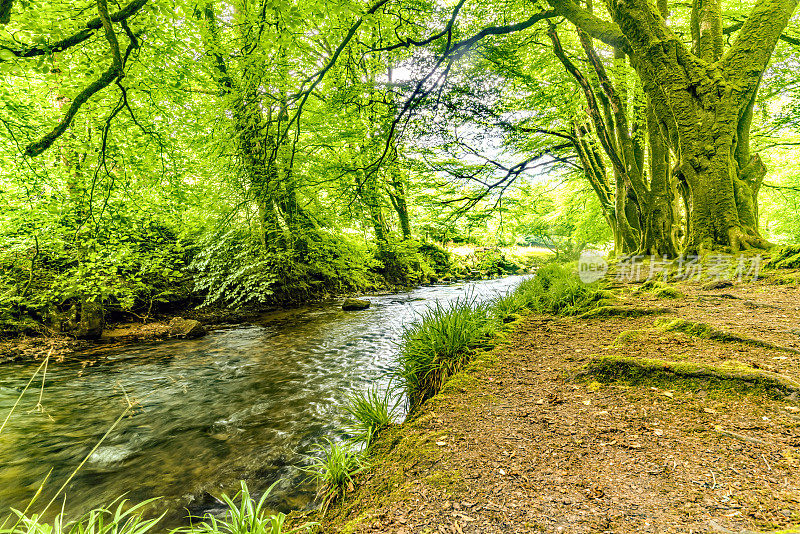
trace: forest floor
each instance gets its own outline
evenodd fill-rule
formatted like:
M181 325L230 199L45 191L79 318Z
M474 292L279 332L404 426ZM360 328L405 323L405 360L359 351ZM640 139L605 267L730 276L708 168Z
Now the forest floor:
M424 409L418 418L387 430L375 445L371 468L344 501L331 507L321 523L321 532L386 533L525 533L529 532L626 533L769 532L800 527L800 399L757 383L663 375L624 381L588 376L581 371L596 357L618 355L715 364L738 360L758 369L800 378L800 339L800 289L760 282L712 290L689 284L676 286L685 296L667 301L626 285L621 299L640 308L669 307L675 311L663 317L706 322L718 329L766 341L790 349L779 350L738 342L720 341L654 328L654 317L580 319L573 317L529 316L520 320L506 340L453 380Z

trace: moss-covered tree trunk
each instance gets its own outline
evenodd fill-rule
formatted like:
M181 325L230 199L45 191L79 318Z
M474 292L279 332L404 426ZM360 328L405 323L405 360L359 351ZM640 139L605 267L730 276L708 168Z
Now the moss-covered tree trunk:
M753 102L763 73L767 66L777 41L797 6L797 0L758 0L727 51L723 42L720 0L694 1L691 28L693 47L690 51L665 23L665 10L645 0L610 0L608 4L614 22L601 20L572 0L548 0L556 10L589 35L625 52L641 80L654 118L663 134L664 143L677 158L677 180L686 184L688 219L687 252L699 252L722 249L736 251L747 248L765 248L770 245L760 236L758 228L757 193L766 170L757 155L750 155L749 133Z

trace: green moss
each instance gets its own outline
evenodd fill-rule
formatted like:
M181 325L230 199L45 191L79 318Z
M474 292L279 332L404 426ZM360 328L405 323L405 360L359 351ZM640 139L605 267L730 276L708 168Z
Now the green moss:
M675 288L668 286L667 287L661 288L655 291L654 293L658 298L669 299L679 299L684 297L684 294Z
M772 256L764 265L766 268L795 268L800 267L800 245L790 245L777 249Z
M674 310L667 308L643 308L632 306L621 305L617 306L600 306L579 316L584 319L611 317L637 317L670 313L674 313Z
M681 332L693 337L713 340L723 342L737 343L787 352L794 353L799 352L793 348L780 346L769 342L737 334L716 329L708 324L695 322L680 318L669 321L656 321L655 326L666 332Z
M466 483L461 473L457 471L436 470L425 479L427 483L451 496L462 494L466 489Z
M712 365L704 363L685 361L670 361L655 359L613 355L596 358L583 369L585 374L611 381L618 380L641 382L653 378L673 379L678 378L696 378L724 382L734 387L743 385L777 389L788 392L800 392L800 383L790 378L751 367L739 361L731 360L719 365Z
M652 279L644 282L637 291L637 293L646 292L650 292L658 298L669 299L676 299L683 298L684 294L672 286L662 281Z
M666 332L681 332L693 337L706 338L711 338L713 334L718 334L719 331L714 330L709 324L692 322L685 319L680 318L672 320L656 320L655 326Z
M644 338L653 335L653 329L638 329L636 330L627 330L620 333L612 344L615 345L628 345L636 343L640 341Z

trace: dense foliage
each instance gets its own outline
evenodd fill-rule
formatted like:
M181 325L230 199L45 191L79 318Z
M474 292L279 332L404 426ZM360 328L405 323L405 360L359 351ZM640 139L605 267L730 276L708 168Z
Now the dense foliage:
M762 247L797 240L798 168L791 152L798 132L794 1L684 4L637 2L581 6L569 0L488 4L482 0L452 2L241 0L138 0L110 4L105 0L2 0L0 20L0 330L8 332L56 330L87 337L98 335L104 321L121 318L147 319L165 309L197 305L262 306L467 276L489 275L518 270L496 247L539 246L571 259L589 244L624 254L660 254ZM477 246L475 255L452 256L444 247ZM648 53L647 42L675 54Z

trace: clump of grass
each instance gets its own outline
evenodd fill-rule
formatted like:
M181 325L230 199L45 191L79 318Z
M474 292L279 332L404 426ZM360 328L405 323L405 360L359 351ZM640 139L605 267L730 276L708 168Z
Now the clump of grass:
M371 445L378 433L392 424L397 404L391 405L391 390L387 389L383 394L379 393L377 388L372 388L355 394L349 397L345 410L353 418L353 424L349 429L357 440L363 442L368 446Z
M559 264L551 264L541 268L534 277L522 282L516 292L518 302L526 302L526 307L538 312L556 315L573 315L587 310L600 300L607 297L607 293L601 289L597 283L587 284L581 281L576 272L567 265Z
M283 513L269 514L263 505L277 482L268 488L258 502L254 501L245 482L241 480L241 490L231 497L223 493L221 498L228 507L223 517L218 518L210 514L205 515L202 522L192 524L187 527L176 529L172 534L290 534L310 530L312 523L307 523L290 530L284 530L286 517Z
M516 289L494 300L490 305L491 311L497 318L500 322L507 323L519 318L521 312L528 308L529 303L526 295L521 291Z
M143 508L156 499L151 499L126 508L127 500L121 500L115 509L99 508L91 510L75 521L66 521L63 513L58 514L52 523L44 522L39 514L33 514L29 516L15 509L11 510L17 517L16 523L9 528L0 528L0 534L145 534L153 530L164 515L151 519L144 519L141 513Z
M469 360L475 348L492 336L498 328L498 323L488 304L478 304L471 298L457 300L445 305L437 303L420 316L419 320L407 327L403 335L398 364L397 374L408 398L410 412L414 411L425 401L438 393L447 378L460 371Z
M318 455L310 456L311 463L303 469L309 473L311 478L317 482L319 493L322 497L322 507L323 513L331 503L355 489L353 477L367 469L368 465L361 454L351 443L345 442L337 443L327 440L327 447L319 447L317 451Z

